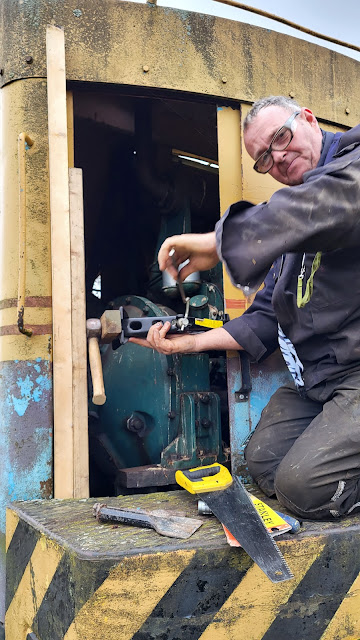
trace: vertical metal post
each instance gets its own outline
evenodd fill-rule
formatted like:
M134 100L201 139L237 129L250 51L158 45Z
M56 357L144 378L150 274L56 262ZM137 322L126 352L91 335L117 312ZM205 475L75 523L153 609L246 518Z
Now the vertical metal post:
M241 113L240 108L236 109L229 107L218 106L217 111L218 150L219 176L220 212L222 216L231 204L243 198L242 162L241 145ZM237 351L227 351L227 376L228 392L230 439L233 471L235 467L234 463L238 458L237 453L248 432L249 412L249 403L247 402L241 404L237 403L235 394L241 385L241 375L239 355ZM244 295L240 290L233 286L225 269L223 269L225 308L231 319L238 317L247 307L247 301ZM243 428L239 430L238 420L239 406L243 415L241 416Z

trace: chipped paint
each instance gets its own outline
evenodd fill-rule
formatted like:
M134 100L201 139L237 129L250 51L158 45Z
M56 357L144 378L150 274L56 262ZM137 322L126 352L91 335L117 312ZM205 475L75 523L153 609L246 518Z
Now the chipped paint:
M9 393L5 401L10 410L14 410L19 416L24 416L25 413L31 401L38 402L41 400L45 391L50 391L52 383L49 362L45 362L47 373L43 375L36 375L41 373L41 365L27 362L27 367L33 368L32 372L27 372L25 378L17 377L16 384L17 389L15 394Z
M0 437L2 461L0 468L0 594L3 595L2 584L4 577L3 549L5 528L5 506L13 500L23 500L47 497L51 497L52 477L52 405L51 382L51 365L49 361L39 360L31 362L24 361L0 363L1 392L3 400L0 404ZM2 619L4 602L0 599L0 619Z

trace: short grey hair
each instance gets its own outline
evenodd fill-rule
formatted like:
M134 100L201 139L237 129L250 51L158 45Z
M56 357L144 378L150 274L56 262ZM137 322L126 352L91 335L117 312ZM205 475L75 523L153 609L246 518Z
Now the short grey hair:
M247 115L244 121L243 127L244 131L246 130L249 125L255 118L262 109L272 106L275 106L283 108L292 113L301 109L300 105L292 99L284 96L270 96L268 97L262 98L256 101Z

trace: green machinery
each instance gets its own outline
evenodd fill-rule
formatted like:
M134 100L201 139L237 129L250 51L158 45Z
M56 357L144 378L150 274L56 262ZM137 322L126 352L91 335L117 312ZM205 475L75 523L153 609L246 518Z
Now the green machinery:
M103 406L90 406L90 452L92 463L92 494L103 494L105 488L110 492L152 486L173 484L175 470L226 460L227 453L225 354L217 353L212 357L207 353L167 356L128 342L120 346L117 340L102 347L103 374L107 400ZM161 274L157 264L158 249L166 237L191 230L192 212L202 207L194 203L194 194L187 192L181 179L182 167L179 162L170 185L148 175L146 155L141 141L138 145L135 172L139 184L157 209L158 234L153 251L153 263L146 265L147 279L142 286L145 296L131 293L119 296L104 305L115 310L122 306L125 318L162 317L184 313L184 306L176 283L167 273ZM190 297L189 317L216 320L224 320L224 303L222 291L222 273L220 265L211 271L192 275L184 282L185 294ZM136 269L143 256L132 253L128 257L130 269ZM206 190L206 177L201 182L200 188Z

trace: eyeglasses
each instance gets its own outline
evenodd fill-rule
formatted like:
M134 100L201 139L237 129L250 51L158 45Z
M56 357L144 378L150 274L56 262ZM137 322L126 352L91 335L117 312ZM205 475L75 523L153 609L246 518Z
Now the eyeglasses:
M259 173L264 174L270 171L274 164L274 160L272 155L272 151L281 151L287 148L292 140L296 129L296 125L295 118L301 113L298 111L293 113L281 128L275 133L267 150L259 156L252 168Z

